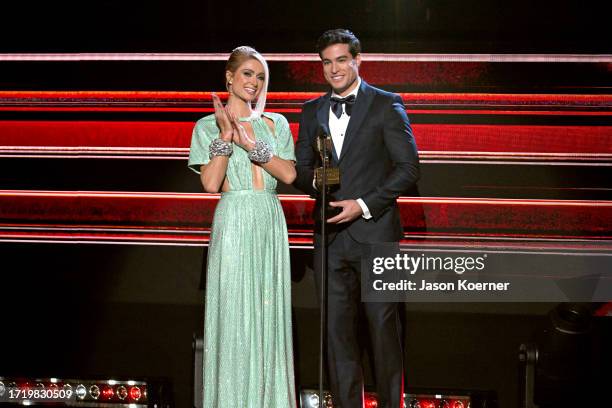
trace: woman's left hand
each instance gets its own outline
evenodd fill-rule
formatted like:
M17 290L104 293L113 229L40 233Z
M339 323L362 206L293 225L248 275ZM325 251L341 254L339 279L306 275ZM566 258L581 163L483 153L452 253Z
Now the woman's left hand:
M234 130L233 133L233 142L242 148L247 151L252 151L255 147L255 140L250 137L247 132L243 125L239 122L238 118L233 114L233 112L226 107L226 109Z

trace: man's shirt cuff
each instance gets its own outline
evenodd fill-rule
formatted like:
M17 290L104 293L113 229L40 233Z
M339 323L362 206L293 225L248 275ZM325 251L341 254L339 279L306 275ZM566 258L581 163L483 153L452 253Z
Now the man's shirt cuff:
M364 219L368 219L372 218L372 216L367 206L364 201L360 198L359 198L355 200L357 201L357 202L361 208L363 213L362 216Z

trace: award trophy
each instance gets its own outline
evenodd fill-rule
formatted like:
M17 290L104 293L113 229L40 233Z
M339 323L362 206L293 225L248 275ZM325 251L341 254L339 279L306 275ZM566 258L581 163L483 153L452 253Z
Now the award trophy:
M315 168L315 183L322 195L321 206L324 210L326 219L330 218L340 213L343 208L329 206L327 202L328 194L337 189L340 185L340 171L338 167L331 166L331 158L333 146L331 137L326 129L322 127L316 140L315 149L319 155L321 160L321 167Z

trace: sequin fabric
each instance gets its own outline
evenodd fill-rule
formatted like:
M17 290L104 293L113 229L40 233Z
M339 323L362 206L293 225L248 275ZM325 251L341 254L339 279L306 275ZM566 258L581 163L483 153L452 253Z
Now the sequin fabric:
M223 193L215 211L210 245L208 253L205 303L203 408L296 408L291 324L290 265L287 229L283 211L275 191L277 181L263 170L264 190L253 190L251 164L246 151L235 145L226 174L231 191ZM275 124L274 136L262 118L251 121L256 138L269 144L274 154L284 159L295 160L292 137L286 120L282 115L265 113ZM188 166L197 172L201 165L208 163L208 145L220 134L212 115L197 121L193 134Z

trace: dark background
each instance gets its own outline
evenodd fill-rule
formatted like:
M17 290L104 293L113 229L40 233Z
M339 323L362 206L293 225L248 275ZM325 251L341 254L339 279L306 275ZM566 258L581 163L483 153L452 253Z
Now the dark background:
M358 34L368 52L402 53L406 52L543 53L610 53L608 1L550 0L533 1L529 0L394 0L316 1L300 2L275 0L260 2L241 0L228 1L153 0L31 1L4 2L0 9L2 17L0 52L225 52L240 44L250 44L266 52L312 52L316 38L327 28L348 27Z
M250 44L264 52L312 53L319 33L333 27L350 27L361 39L366 53L610 53L609 18L606 1L532 1L448 0L299 2L112 0L83 2L61 1L23 1L0 5L0 53L67 52L228 52L237 45ZM198 247L170 247L115 245L26 244L1 243L0 248L0 311L4 317L0 332L0 375L115 377L165 377L171 379L178 408L191 404L192 335L203 330L203 292L201 286L206 250ZM501 407L518 407L518 347L547 321L546 314L554 304L406 304L406 380L409 387L477 389L497 391ZM140 61L129 70L131 77L106 63L70 64L0 64L2 89L119 89L214 90L197 88L202 84L220 90L221 64L170 65L170 69ZM0 189L198 191L197 179L181 165L150 161L138 172L124 172L110 160L101 163L78 159L61 163L52 159L0 159ZM302 278L296 268L293 288L297 378L300 385L315 385L317 378L316 354L318 314L310 270ZM458 195L466 192L454 191L447 173L461 178L461 170L432 166L422 183L427 195ZM583 178L585 184L606 185L605 175L580 173L586 170L565 168L563 174L549 175L550 169L526 170L529 175L514 175L515 179L525 177L574 179ZM305 262L310 251L296 249L291 253L297 265ZM609 73L609 65L597 67L599 86ZM533 198L547 198L547 191L519 192ZM489 172L470 173L464 178L487 177ZM513 86L504 76L489 80ZM502 173L511 180L513 168ZM274 91L289 91L273 84ZM539 84L527 81L535 90ZM557 72L555 82L564 78ZM575 83L583 78L569 78Z

